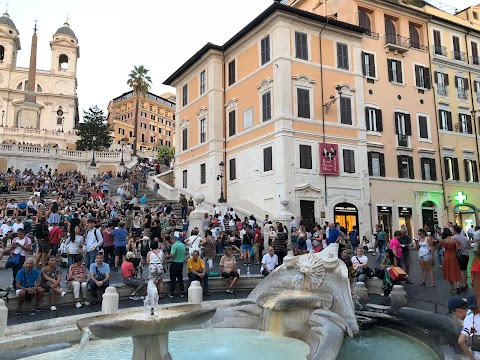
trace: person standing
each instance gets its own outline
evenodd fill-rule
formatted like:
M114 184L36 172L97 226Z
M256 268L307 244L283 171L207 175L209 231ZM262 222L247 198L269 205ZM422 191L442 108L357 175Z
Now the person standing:
M390 248L391 249L397 260L397 266L401 266L402 254L402 248L400 244L399 240L402 235L401 231L398 230L394 232L394 236L390 241L389 249Z
M417 285L426 285L427 272L429 274L431 282L429 287L435 287L432 266L434 250L433 242L431 236L427 236L425 229L419 229L418 232L419 237L417 241L418 249L418 253L419 263L422 270L422 282Z
M376 226L376 235L375 233L376 243L374 249L378 250L377 264L380 264L384 257L385 257L385 253L387 236L386 232L383 230L383 226L379 224L377 225Z
M274 249L275 253L278 257L278 264L281 265L283 264L283 258L285 257L287 249L287 236L284 231L283 226L281 223L277 223L277 231L275 235L274 242Z
M467 280L467 269L469 261L470 240L465 236L461 235L462 229L458 226L454 226L454 236L451 236L452 240L456 242L457 249L458 261L461 273L462 278L461 283L462 283L461 287L461 291L468 291Z
M104 252L104 261L109 264L109 266L114 267L115 251L114 239L111 233L114 229L113 223L109 222L106 228L102 231L103 239L103 243L102 247Z
M114 239L115 251L115 266L112 271L118 271L118 264L121 256L122 258L122 262L125 262L126 252L127 238L128 232L125 228L125 223L121 222L117 226L119 227L110 232Z
M469 238L470 242L473 242L474 238L474 231L475 233L474 225L471 225L467 230L468 240Z
M241 248L243 256L245 266L250 265L251 261L251 256L250 258L253 239L252 225L247 225L247 229L241 240Z
M181 194L180 197L179 202L181 205L181 215L182 219L186 219L186 218L188 211L188 202L185 195L183 194Z
M356 253L356 248L357 248L359 244L359 240L356 226L354 226L353 225L352 230L349 234L349 237L350 243L352 247L353 253Z
M13 285L16 286L17 276L18 272L22 269L27 257L27 252L31 250L32 242L30 238L26 236L23 229L18 229L17 237L13 239L11 246L11 255L19 254L19 263L12 268L13 272Z
M340 232L337 228L334 223L329 223L328 227L329 227L328 237L327 241L327 245L338 242L339 238L341 237Z
M451 288L450 292L453 293L457 292L459 294L461 293L461 289L459 287L456 291L455 287L458 282L461 282L462 278L459 263L457 259L457 249L455 241L452 238L453 235L448 227L443 230L441 244L445 250L442 269L443 278L449 282ZM473 273L473 266L472 271Z
M96 256L100 247L103 243L103 239L101 233L99 229L95 228L95 220L89 219L87 223L87 232L85 241L86 245L85 264L88 269L91 264L95 263ZM103 262L103 255L102 260Z
M402 226L401 232L402 234L400 238L399 239L400 244L402 248L402 258L401 265L403 265L403 267L407 275L407 280L404 282L407 284L412 284L408 276L409 276L409 272L411 263L410 252L411 243L411 239L408 234L408 232L406 228Z
M169 297L173 298L175 294L176 282L179 281L180 292L180 296L183 297L185 296L185 292L183 278L183 264L185 260L186 249L184 244L180 241L178 237L172 235L171 240L172 246L170 252L166 257L171 259L170 270L170 292Z

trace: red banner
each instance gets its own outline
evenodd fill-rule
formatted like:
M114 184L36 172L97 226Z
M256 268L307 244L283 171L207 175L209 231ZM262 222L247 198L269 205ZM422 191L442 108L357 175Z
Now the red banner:
M320 173L326 175L334 175L338 176L339 174L338 148L337 144L320 143Z

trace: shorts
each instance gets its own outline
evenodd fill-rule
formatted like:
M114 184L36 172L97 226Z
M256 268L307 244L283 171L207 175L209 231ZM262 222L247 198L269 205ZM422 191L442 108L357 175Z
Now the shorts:
M307 251L307 246L306 241L305 243L301 245L299 243L298 246L298 250L305 251Z
M469 256L467 255L463 255L459 254L457 258L458 260L459 266L461 271L466 271L468 266L469 260Z
M35 296L35 294L30 293L26 293L25 301L27 302L31 302ZM20 289L16 289L16 296L18 297L20 293L22 290Z
M245 250L250 251L252 246L250 245L242 245L242 250Z
M126 254L126 246L116 246L115 249L114 255L117 256L125 256Z
M38 253L44 254L48 254L50 250L50 244L48 242L40 241L38 243Z
M431 254L429 253L426 254L421 256L419 256L419 260L421 260L427 262L431 261L432 259Z
M228 273L226 272L222 272L221 276L226 279L233 278L239 278L239 276L238 272L234 271Z
M253 245L254 252L257 256L259 254L260 246L260 244L256 243L254 244Z
M149 267L149 276L148 278L156 283L162 281L163 281L164 269L163 264L150 264Z
M48 281L44 283L43 282L42 286L47 294L48 293L49 293L51 288L52 282Z

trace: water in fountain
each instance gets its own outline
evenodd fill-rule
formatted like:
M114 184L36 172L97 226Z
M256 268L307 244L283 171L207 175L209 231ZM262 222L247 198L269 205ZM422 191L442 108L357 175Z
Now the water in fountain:
M88 342L92 334L88 328L84 331L78 350L78 352L76 358L76 359L80 359L82 355L82 351Z
M158 303L159 297L158 293L157 288L154 282L150 279L147 286L147 294L144 301L144 305L145 311L147 314L154 315L155 310L158 308Z
M209 335L213 337L214 335L213 327L212 322L210 319L202 324L202 328L206 330Z

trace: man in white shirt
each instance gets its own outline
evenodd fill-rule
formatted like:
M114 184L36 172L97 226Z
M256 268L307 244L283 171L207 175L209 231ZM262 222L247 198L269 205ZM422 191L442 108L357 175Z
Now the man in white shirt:
M263 256L261 263L261 271L262 275L266 276L272 272L278 264L278 257L274 252L274 248L270 247L269 246L268 253Z
M221 212L219 212L218 219L218 221L222 231L225 231L224 220L224 214L223 216Z
M12 230L11 221L10 219L7 219L1 226L0 228L3 235L6 235L8 231Z
M474 245L474 252L475 254L478 250L478 245L480 241L480 226L476 225L474 229L475 231L473 235Z
M475 231L474 229L474 225L471 225L467 230L467 234L470 241L474 240L473 239L474 231Z
M466 303L462 298L456 297L451 299L448 304L449 312L453 314L458 319L463 320L463 328L458 339L458 344L470 360L480 360L480 352L470 350L471 342L471 330L474 329L474 336L480 336L480 315L476 303L474 293L468 296Z
M16 234L19 228L24 229L24 225L21 221L20 218L16 218L16 220L14 224L12 225L13 233Z
M18 208L17 204L14 199L10 199L12 200L6 204L7 214L7 216L17 216L17 212Z
M95 222L93 219L89 219L87 224L89 225L87 230L85 243L86 243L85 247L86 251L85 258L85 264L88 268L94 262L97 254L100 247L103 243L103 238L100 230L95 228Z

